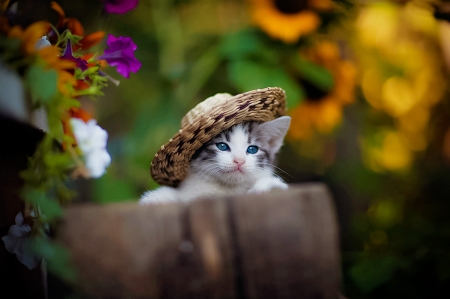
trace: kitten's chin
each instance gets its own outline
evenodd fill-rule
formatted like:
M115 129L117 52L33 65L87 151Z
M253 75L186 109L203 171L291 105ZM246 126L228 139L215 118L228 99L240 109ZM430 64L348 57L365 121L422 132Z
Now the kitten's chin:
M221 174L221 175L217 177L217 180L221 181L224 185L241 185L246 183L251 179L249 174L248 171L241 169L235 169L227 171L226 171Z
M237 169L222 167L219 171L215 171L211 172L211 170L207 168L206 169L198 168L191 168L191 173L206 181L218 183L225 186L235 187L249 184L252 180L252 176L250 174L250 170L246 169Z

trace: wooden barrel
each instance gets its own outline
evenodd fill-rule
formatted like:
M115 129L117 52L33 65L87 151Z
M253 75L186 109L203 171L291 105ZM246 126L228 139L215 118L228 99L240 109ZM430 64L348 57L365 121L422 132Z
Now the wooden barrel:
M65 222L61 225L58 235L59 241L70 250L79 275L79 288L94 298L237 298L241 299L266 298L337 298L340 284L340 262L336 216L330 195L324 184L304 184L282 191L276 191L260 196L247 196L199 200L186 204L164 204L141 206L135 203L125 203L100 206L90 204L71 207L66 212Z

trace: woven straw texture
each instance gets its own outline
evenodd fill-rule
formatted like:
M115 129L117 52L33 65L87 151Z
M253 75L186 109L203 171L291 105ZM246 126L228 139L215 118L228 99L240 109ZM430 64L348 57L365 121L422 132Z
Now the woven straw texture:
M275 87L255 90L233 96L226 94L218 94L200 103L185 115L182 120L179 132L164 145L160 149L155 155L150 168L151 174L154 180L161 185L171 186L176 187L187 176L189 165L189 161L197 149L222 131L244 121L255 121L264 122L272 120L286 113L285 96L285 92L281 88Z

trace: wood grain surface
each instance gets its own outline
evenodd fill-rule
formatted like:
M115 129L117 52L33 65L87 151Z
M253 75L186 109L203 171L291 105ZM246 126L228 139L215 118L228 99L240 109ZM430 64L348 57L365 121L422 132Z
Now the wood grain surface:
M58 240L70 250L79 275L79 288L89 296L97 298L237 298L241 299L272 298L337 298L340 285L340 261L337 222L332 199L325 185L316 183L295 186L286 191L275 191L267 194L213 199L202 199L186 204L163 204L143 206L133 202L105 205L84 204L71 207L66 212L65 220L58 233Z

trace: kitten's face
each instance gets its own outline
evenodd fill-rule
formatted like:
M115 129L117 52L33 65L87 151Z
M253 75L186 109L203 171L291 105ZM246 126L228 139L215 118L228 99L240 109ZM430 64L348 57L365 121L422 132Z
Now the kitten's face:
M246 122L234 126L222 132L204 145L196 152L190 162L191 170L203 176L205 180L211 180L220 182L227 185L231 185L251 183L255 181L262 176L272 173L272 163L275 155L282 143L285 134L289 126L290 117L282 117L273 121L261 124L254 122Z

